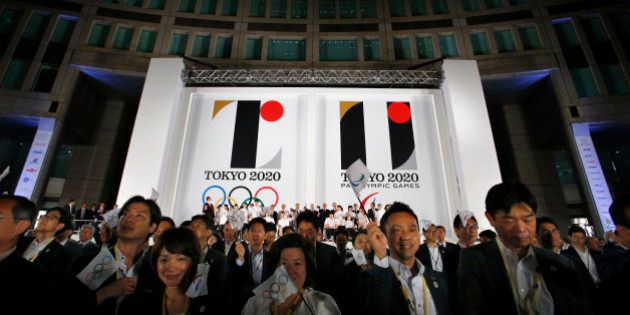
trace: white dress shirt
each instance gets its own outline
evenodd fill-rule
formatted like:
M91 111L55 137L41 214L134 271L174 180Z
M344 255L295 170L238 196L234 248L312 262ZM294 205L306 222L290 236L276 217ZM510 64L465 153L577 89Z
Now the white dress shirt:
M49 239L41 242L36 239L34 239L25 252L24 251L23 257L28 260L32 262L39 256L40 252L54 240L54 237Z
M584 252L583 252L579 249L577 247L573 246L580 258L584 264L584 265L588 270L590 275L595 283L597 284L601 282L600 278L598 274L597 269L595 262L593 258L590 254L587 248L586 247Z
M514 252L505 246L498 236L496 240L500 250L507 272L509 281L510 281L518 313L523 315L530 314L554 314L554 308L553 299L546 286L541 274L538 270L538 264L532 247L530 246L526 255L522 259Z
M423 315L433 315L438 313L429 290L427 282L423 277L424 267L419 260L416 259L416 263L419 268L419 272L414 276L410 268L394 259L388 256L387 256L381 260L374 256L374 264L382 268L387 268L391 267L394 272L399 279L402 286L401 289L412 294L402 294L404 295L408 295L409 301L409 308L410 314ZM424 304L426 300L427 305ZM425 292L427 295L425 298Z
M439 251L439 247L436 243L436 246L432 247L428 244L427 245L429 252L433 271L442 272L443 270L443 264L442 257Z
M250 248L251 275L254 285L259 285L262 281L263 254L264 248L261 249L260 252L256 253ZM243 265L244 261L237 258L236 263L239 267Z

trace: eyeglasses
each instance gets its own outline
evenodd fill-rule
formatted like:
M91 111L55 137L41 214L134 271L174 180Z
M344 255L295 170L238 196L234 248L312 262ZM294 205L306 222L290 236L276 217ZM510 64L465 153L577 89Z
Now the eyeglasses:
M468 225L464 228L469 229L479 229L479 226L476 224L470 224L472 225Z

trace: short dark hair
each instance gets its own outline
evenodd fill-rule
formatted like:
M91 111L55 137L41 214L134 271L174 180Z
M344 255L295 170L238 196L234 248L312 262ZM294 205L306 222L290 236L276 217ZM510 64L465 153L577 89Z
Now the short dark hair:
M279 264L282 251L287 248L298 248L302 250L304 254L306 262L306 269L307 273L305 278L304 287L315 286L316 272L314 261L314 252L315 250L313 246L308 240L298 233L294 233L292 234L284 235L276 240L270 247L270 265L274 268Z
M497 235L494 231L488 229L479 233L479 237L484 237L492 239L495 239Z
M393 214L398 213L406 213L412 215L415 220L417 226L418 224L418 217L413 211L407 204L400 202L394 202L390 207L383 215L381 218L380 222L380 226L381 230L385 233L385 227L389 217Z
M353 245L356 242L357 238L357 237L359 234L363 234L367 236L368 235L366 230L364 229L359 229L355 232L353 240Z
M161 250L164 249L173 254L181 254L190 258L191 260L191 264L184 276L178 287L181 293L185 293L196 275L197 269L197 265L200 261L201 257L201 252L198 241L193 231L187 228L178 227L166 230L160 235L159 242L156 246L152 254L152 262L155 270L157 270L157 263Z
M620 225L630 229L630 194L628 195L624 195L614 200L609 209L609 211L612 220L615 225Z
M58 231L56 232L55 237L64 231L65 231L67 225L69 220L71 220L71 219L68 213L63 208L59 207L54 207L49 209L46 211L46 215L52 212L57 212L59 213L59 217L58 222L64 225L64 227Z
M16 223L20 220L27 220L32 223L36 218L38 213L38 209L34 203L28 199L22 196L8 195L0 195L0 201L11 201L15 203L12 209L12 214L14 222Z
M464 226L467 222L463 222L461 217L459 214L455 216L453 223L453 228L456 229L463 228ZM473 219L478 223L478 222L475 216L470 217Z
M576 224L571 224L568 229L568 234L570 238L574 233L581 233L585 235L586 237L586 231L580 226Z
M167 216L162 216L160 219L159 223L158 224L163 222L167 222L171 224L174 227L176 227L176 225L173 219Z
M208 216L203 214L197 214L199 215L195 215L191 218L191 222L195 221L196 220L201 220L204 224L207 230L208 229L213 229L214 225L214 223L212 219Z
M291 226L285 226L284 228L283 226L282 233L284 235L286 234L288 230L290 230L294 232L295 232L295 229Z
M192 222L189 220L184 220L186 221L182 221L179 226L180 227L188 227L190 226Z
M265 233L273 231L274 232L276 232L276 225L274 223L266 222L265 227Z
M261 224L263 228L265 231L266 233L266 228L267 220L266 222L263 218L257 217L252 219L248 222L248 228L250 231L254 224Z
M336 239L337 235L343 234L344 235L347 237L348 237L348 232L345 227L339 227L334 231L333 236L333 238Z
M316 230L320 230L322 228L319 224L319 218L314 214L312 212L305 211L303 212L299 213L296 219L296 225L299 226L301 222L305 221L312 224L313 226Z
M133 196L124 203L118 215L119 218L127 212L130 205L134 203L140 203L144 204L149 208L150 214L150 224L148 225L155 224L159 224L162 215L160 207L153 200L145 198L141 196Z
M500 211L506 212L506 214L510 212L512 207L520 203L524 203L532 208L533 212L536 213L537 207L537 203L535 197L526 186L521 183L515 182L514 183L508 182L501 183L494 186L488 191L485 202L486 211L490 213L493 217Z
M439 229L445 230L443 231L446 231L445 227L441 225L437 225L436 228L436 229L440 230Z
M540 228L542 224L547 223L554 225L556 229L559 229L558 225L552 218L545 216L541 216L536 219L536 233L539 234L540 232Z

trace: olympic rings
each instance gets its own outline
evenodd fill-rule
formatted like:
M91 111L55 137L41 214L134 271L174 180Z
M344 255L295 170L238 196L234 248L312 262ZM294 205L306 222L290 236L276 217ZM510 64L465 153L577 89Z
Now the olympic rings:
M85 278L86 282L90 282L96 280L98 280L103 274L103 272L110 268L112 264L113 258L109 256L106 256L101 259L101 262L93 266L93 271L87 274L86 274Z
M248 207L253 201L257 201L263 205L261 206L265 206L263 201L258 197L261 192L265 190L271 190L275 196L274 205L277 205L279 201L279 195L276 189L270 186L262 186L256 190L255 194L252 194L252 191L247 187L242 185L236 186L227 193L225 189L218 185L211 185L204 190L202 196L202 204L206 203L205 202L206 194L213 189L217 189L224 195L215 202L215 206L222 206L227 202L232 207L238 207L239 203L236 199L232 197L233 193L238 190L245 190L248 195L241 204L241 206L247 205Z
M249 195L250 203L248 203L248 207L251 202L252 194L250 189L244 186L236 186L229 192L228 196L231 196L234 191L239 189L243 189L247 191ZM239 204L231 204L230 202L230 206L235 207L239 206L237 205Z
M215 204L215 208L217 206L222 206L225 202L224 203L224 198L220 198ZM232 202L234 202L234 204L238 204L238 202L235 198L231 197L227 197L228 200Z
M276 198L273 204L276 205L278 204L279 198L278 192L272 187L270 186L264 186L260 188L259 188L254 195L254 197L258 197L258 195L261 191L266 189L270 190L274 193Z
M241 203L241 207L247 203L248 203L248 206L251 202L251 200L254 200L260 202L263 207L265 206L263 201L260 199L256 197L251 197L246 199Z
M205 202L205 196L208 191L214 188L218 189L222 192L224 201L227 196L226 191L220 186L216 185L212 185L205 189L203 193L202 194L202 204L206 203ZM223 204L222 202L221 207Z

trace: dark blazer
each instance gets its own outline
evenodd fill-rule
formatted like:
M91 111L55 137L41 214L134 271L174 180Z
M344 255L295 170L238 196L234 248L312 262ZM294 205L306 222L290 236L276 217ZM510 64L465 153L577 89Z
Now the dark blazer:
M99 252L101 249L102 248L93 242L89 242L84 245L81 246L81 251L82 255L90 254L92 253Z
M155 292L136 293L126 298L121 304L119 310L118 315L155 314L162 314L162 307L164 292L162 291L153 291ZM190 299L188 311L185 315L208 314L226 314L225 305L225 301L222 301L216 298L215 292L209 289L209 295Z
M416 259L417 257L420 261L426 268L433 269L433 267L429 250L427 243L423 243L419 248L419 249L416 253ZM442 247L438 245L438 252L441 258L442 262L443 273L446 269L446 261L445 263L446 250Z
M630 250L625 250L621 249L622 250L612 251L601 256L597 262L599 275L602 281L600 289L601 289L602 303L603 310L602 314L628 314L628 285L630 282Z
M465 249L461 250L459 268L458 272L462 314L517 314L517 309L505 266L496 242L487 242ZM590 307L583 284L573 261L569 259L546 250L534 247L534 253L546 286L553 299L555 314L591 314Z
M320 242L316 242L315 262L316 264L316 281L314 289L328 294L332 296L335 299L339 298L340 293L338 284L337 282L342 271L345 258L341 258L335 247Z
M54 301L53 288L53 282L49 274L41 267L31 263L24 259L16 249L0 263L0 307L2 314L40 314L63 313L62 309L58 309L58 301Z
M75 214L75 220L89 220L93 219L94 214L92 210L89 208L85 208L84 217L81 217L82 209L83 208L77 208Z
M380 315L389 314L409 314L409 309L407 301L404 296L401 289L401 285L392 268L382 268L374 265L371 269L361 272L360 276L359 289L361 296L360 300L363 304L358 307L363 310L359 314L376 314ZM438 314L450 314L448 298L448 284L443 274L425 267L423 275L426 280L429 290Z
M212 287L220 291L224 289L226 283L228 266L226 256L221 252L211 248L209 248L204 258L203 256L203 261L210 265L210 268L208 276L208 288Z
M56 278L66 275L69 267L74 257L67 249L55 240L53 240L50 244L45 247L36 258L33 263L40 266L45 270L54 274ZM35 239L34 237L23 237L18 243L18 252L23 255L24 253Z
M104 281L100 287L92 291L77 279L76 275L80 273L96 256L98 252L93 253L80 256L75 260L70 269L66 289L73 293L75 303L68 305L69 314L114 314L116 306L116 298L111 298L107 299L97 306L96 303L96 291L112 283L118 279L115 273ZM163 290L164 286L151 265L151 251L147 250L144 258L138 267L138 278L135 293L148 293ZM108 249L114 254L113 247ZM122 299L127 299L127 295ZM137 256L134 260L139 259Z
M68 239L64 245L63 245L75 258L81 255L82 255L82 248L80 244L80 243L72 239Z
M588 296L591 307L594 313L599 314L602 308L601 301L601 297L598 290L597 286L593 280L587 267L582 260L577 251L573 246L569 246L566 250L561 250L560 254L569 258L573 260L580 275ZM595 266L597 269L597 261L601 255L600 253L591 251L589 249L589 253L595 262Z
M229 274L228 278L229 292L229 299L228 314L240 314L246 303L249 298L254 295L252 291L256 286L253 282L252 273L253 269L251 263L251 256L249 246L244 243L245 251L244 262L242 266L238 266L236 260L238 256L235 250L235 243L231 247L227 257ZM269 259L269 255L263 246L262 252L263 256L261 284L276 270L270 264Z

